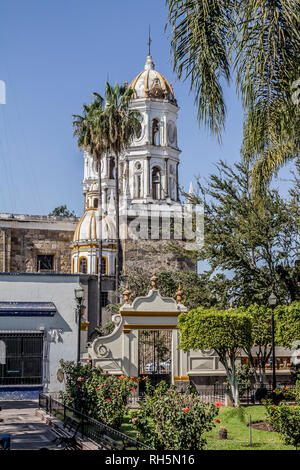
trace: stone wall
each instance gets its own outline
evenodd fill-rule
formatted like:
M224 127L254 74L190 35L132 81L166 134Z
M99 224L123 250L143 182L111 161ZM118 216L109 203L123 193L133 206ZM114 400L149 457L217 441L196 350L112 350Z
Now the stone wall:
M122 243L123 255L123 265L125 273L140 267L144 270L152 272L158 270L181 271L179 270L190 271L196 271L196 262L178 253L175 253L168 250L169 242L168 240L127 240Z
M0 214L0 272L13 272L34 273L38 271L37 259L38 255L53 255L53 269L49 272L64 273L71 273L71 244L78 219L74 217L66 220L62 217Z

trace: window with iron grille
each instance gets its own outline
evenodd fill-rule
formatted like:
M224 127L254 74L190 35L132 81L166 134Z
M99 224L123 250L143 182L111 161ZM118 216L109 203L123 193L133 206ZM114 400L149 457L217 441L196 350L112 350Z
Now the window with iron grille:
M37 271L45 271L47 270L52 271L54 268L54 255L38 255L37 258Z
M1 353L0 370L0 385L38 385L42 384L43 356L43 334L27 333L9 333L5 334L0 334Z

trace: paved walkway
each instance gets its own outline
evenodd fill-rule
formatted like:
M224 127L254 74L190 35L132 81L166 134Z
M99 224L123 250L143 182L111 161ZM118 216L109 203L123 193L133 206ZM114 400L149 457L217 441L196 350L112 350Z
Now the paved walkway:
M11 434L11 450L38 450L42 448L57 449L56 445L51 442L56 436L42 420L35 416L35 411L38 407L38 402L22 400L18 401L14 400L15 401L0 401L0 407L3 409L0 412L0 418L4 420L0 424L0 433Z

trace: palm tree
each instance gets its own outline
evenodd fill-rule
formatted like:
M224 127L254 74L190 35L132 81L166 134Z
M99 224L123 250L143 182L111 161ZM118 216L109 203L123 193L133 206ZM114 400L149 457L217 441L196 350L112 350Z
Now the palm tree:
M226 109L221 81L229 82L234 72L238 93L242 99L245 117L242 150L243 158L252 164L251 180L254 194L258 195L260 191L264 190L274 174L289 160L293 159L299 155L299 107L293 103L293 86L300 77L299 56L300 34L300 3L293 0L166 0L168 8L168 24L171 28L171 47L174 69L180 79L188 79L198 107L198 121L209 127L220 141L226 117Z
M102 198L101 161L106 149L106 147L102 138L100 125L103 108L104 99L97 93L93 93L94 101L89 105L83 105L83 115L73 115L74 136L76 136L78 140L78 147L90 153L98 164L98 195L99 201L98 205L99 209L99 246L98 269L98 288L97 305L98 319L97 324L101 326L102 320L102 307L101 303L102 281L101 263L102 257Z
M141 117L140 112L130 108L130 101L133 94L133 90L124 86L119 86L117 83L114 88L107 82L105 93L105 108L101 117L101 121L100 125L102 138L105 143L108 152L112 153L115 157L115 195L116 217L116 237L117 245L116 268L116 292L118 292L121 261L120 226L119 219L119 162L120 154L125 151L138 131L139 131Z

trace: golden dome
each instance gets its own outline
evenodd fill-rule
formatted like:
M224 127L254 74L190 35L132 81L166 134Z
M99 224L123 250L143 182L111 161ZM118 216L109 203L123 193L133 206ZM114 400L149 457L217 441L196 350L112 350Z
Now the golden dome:
M154 69L154 64L151 55L148 54L144 69L140 74L136 76L134 80L130 83L129 87L134 90L134 99L145 98L152 98L168 100L170 102L177 105L172 86L164 76Z
M73 242L76 244L82 242L95 242L99 240L100 228L100 224L99 215L100 217L99 209L92 209L94 208L85 210L83 215L80 219L76 228L73 238ZM116 239L116 229L115 224L113 218L108 215L102 215L102 240L107 242Z

